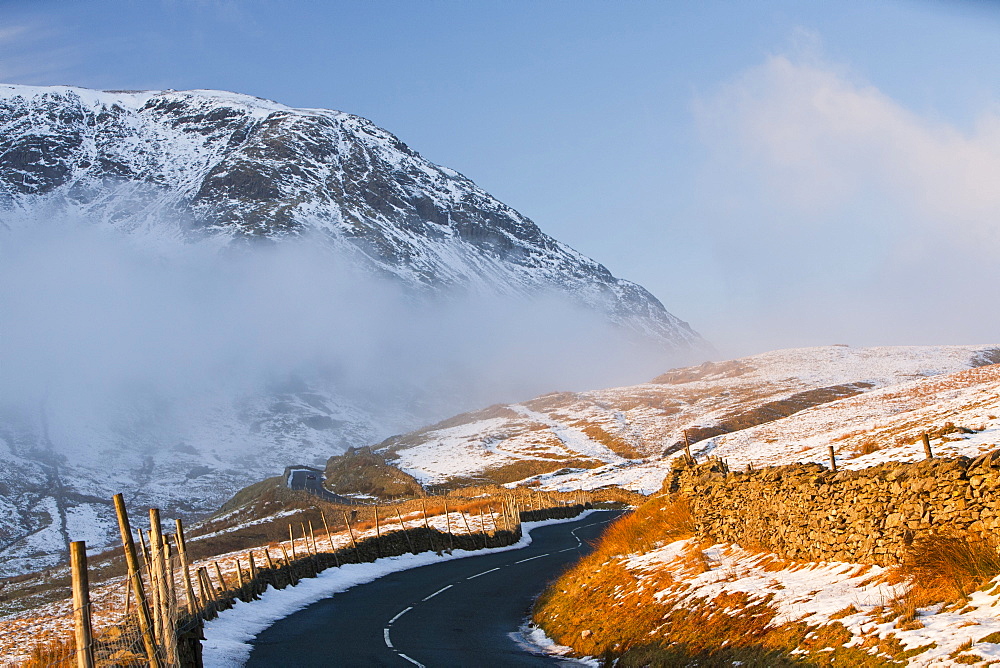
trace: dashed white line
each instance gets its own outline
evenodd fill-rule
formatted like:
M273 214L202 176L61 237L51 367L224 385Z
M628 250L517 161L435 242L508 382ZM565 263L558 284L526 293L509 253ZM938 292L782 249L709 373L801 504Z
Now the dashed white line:
M492 572L500 571L499 566L498 568L494 568L474 575L466 578L466 580L470 580Z
M390 625L392 624L408 611L413 610L411 605L400 612L391 619L389 620L388 624Z
M514 562L516 564L524 563L535 559L540 558L547 556L550 556L549 552L544 554L541 554L534 557L529 558Z
M406 613L413 609L413 606L409 606L398 613L388 622L388 626L383 629L383 636L386 646L391 649L399 656L414 665L420 668L425 668L425 666L414 659L401 652L393 646L390 637L390 626ZM582 546L582 542L576 534L576 530L605 522L598 522L590 525L585 525L571 531L571 535L577 539L577 546L557 551L559 552L565 552L578 549ZM423 603L425 602L456 585L450 584L421 599ZM540 558L551 556L550 552L513 562L516 564L520 564ZM465 578L467 581L493 572L500 571L500 566Z
M427 601L439 594L454 586L453 584L449 584L435 592L422 599L422 601Z

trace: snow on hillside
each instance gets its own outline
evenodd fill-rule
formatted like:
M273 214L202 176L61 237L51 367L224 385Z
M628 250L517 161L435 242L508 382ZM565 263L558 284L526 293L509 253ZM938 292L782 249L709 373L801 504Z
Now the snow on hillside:
M782 420L716 438L702 445L701 451L727 460L731 467L743 467L749 462L758 465L784 464L793 461L828 462L828 446L834 445L841 466L852 469L863 468L887 461L912 461L925 458L921 434L930 432L933 453L942 456L972 456L998 448L1000 440L1000 364L907 382L805 410Z
M915 611L915 622L901 627L894 615L884 615L887 602L906 592L908 582L890 577L890 570L879 566L840 562L782 562L771 555L728 544L697 546L687 539L673 542L643 554L619 557L621 562L637 579L617 591L620 600L664 581L666 573L677 575L672 585L652 595L671 609L683 610L699 599L709 600L728 594L746 594L755 602L764 601L777 612L772 625L799 622L820 627L835 621L843 625L850 636L843 646L877 648L880 641L889 640L907 654L907 666L950 666L966 664L995 665L1000 659L1000 621L994 612L1000 601L1000 577L972 594L965 604L945 611L942 603ZM702 571L691 572L691 553L696 554Z
M533 477L552 489L594 488L612 483L648 493L658 489L669 465L669 457L680 453L684 430L692 430L695 455L712 453L728 459L731 465L824 461L829 436L818 432L826 410L842 411L827 420L831 428L872 430L875 424L854 425L862 416L851 411L852 406L883 406L896 387L904 395L920 395L928 405L942 401L947 388L957 393L954 406L941 406L934 415L939 421L964 401L990 403L990 397L970 388L968 397L960 388L992 378L992 367L947 376L996 360L995 346L952 346L855 348L834 346L780 351L671 371L646 384L587 392L546 395L526 402L461 415L435 426L393 438L383 444L397 465L428 485L454 478L496 477L523 471L525 461L535 465ZM940 451L970 453L990 442L990 433L954 442ZM967 421L991 425L988 414ZM882 460L858 458L852 466ZM806 433L813 434L808 444L800 439ZM885 450L882 456L895 456L896 450Z

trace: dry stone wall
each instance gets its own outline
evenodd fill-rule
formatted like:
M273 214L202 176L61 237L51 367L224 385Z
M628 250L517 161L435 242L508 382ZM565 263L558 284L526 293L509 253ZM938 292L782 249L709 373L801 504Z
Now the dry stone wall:
M664 491L684 494L690 499L700 537L722 542L736 542L748 547L759 547L793 559L851 561L886 565L900 562L912 542L929 533L952 533L987 539L1000 537L1000 450L976 458L933 459L910 463L887 463L857 471L832 471L820 464L797 464L733 473L719 460L690 465L678 459L664 483Z

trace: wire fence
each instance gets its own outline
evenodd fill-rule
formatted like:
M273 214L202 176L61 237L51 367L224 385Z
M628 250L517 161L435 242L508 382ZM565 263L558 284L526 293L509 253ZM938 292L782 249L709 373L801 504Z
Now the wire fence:
M329 568L409 553L478 549L509 545L521 539L521 522L575 516L591 505L588 493L550 495L536 492L534 496L507 494L499 498L481 498L472 503L450 505L445 497L440 513L414 512L403 515L399 510L374 507L371 521L354 522L344 513L345 532L333 534L324 513L320 532L311 524L289 525L289 540L191 563L188 559L181 520L177 520L174 534L164 534L156 508L150 511L150 530L133 532L120 495L115 497L129 574L100 584L100 594L90 601L85 546L81 541L76 561L72 560L74 605L61 607L61 616L40 621L25 619L17 630L20 637L30 637L34 645L27 657L14 664L25 668L149 666L168 668L200 667L203 624L239 601L253 601L270 587L282 589Z

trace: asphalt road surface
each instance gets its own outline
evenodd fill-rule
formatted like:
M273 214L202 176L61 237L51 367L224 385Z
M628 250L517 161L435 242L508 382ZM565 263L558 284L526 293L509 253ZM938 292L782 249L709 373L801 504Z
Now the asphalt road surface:
M247 667L366 666L489 667L565 665L565 660L529 653L510 636L522 625L536 596L568 565L591 550L587 542L596 538L621 511L601 511L575 521L539 527L531 531L532 544L524 548L439 563L391 574L318 602L275 623L255 639Z
M293 470L290 475L288 482L288 488L295 490L305 490L330 502L348 505L355 505L357 502L349 498L334 494L323 488L322 483L324 479L323 474L304 470Z

